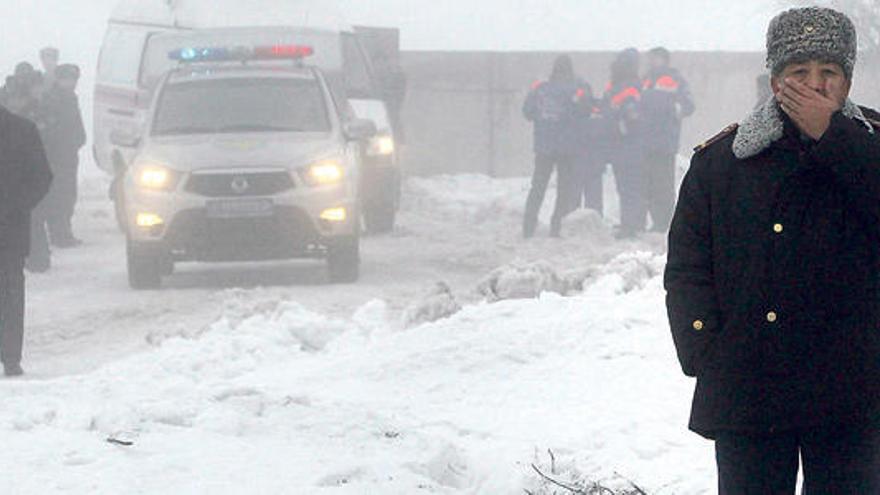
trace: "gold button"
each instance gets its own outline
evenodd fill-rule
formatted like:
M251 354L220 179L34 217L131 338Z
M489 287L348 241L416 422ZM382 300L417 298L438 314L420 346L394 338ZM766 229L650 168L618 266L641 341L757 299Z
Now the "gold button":
M812 25L809 24L804 27L804 31L809 34L815 31L815 27Z
M703 321L699 320L695 320L693 324L693 328L697 331L699 331L703 330L704 326L704 325Z
M777 322L778 318L778 314L775 312L770 311L767 315L767 320L769 323L773 323Z
M784 227L782 224L778 223L773 226L774 233L780 234L784 231Z

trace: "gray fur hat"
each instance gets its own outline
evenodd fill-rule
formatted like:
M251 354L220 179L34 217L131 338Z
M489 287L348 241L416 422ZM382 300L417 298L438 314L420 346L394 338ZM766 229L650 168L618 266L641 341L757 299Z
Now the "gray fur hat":
M843 68L848 78L852 77L857 55L857 31L851 19L844 14L833 9L817 7L791 9L780 14L771 21L767 35L767 67L777 76L788 64L817 60L837 63Z

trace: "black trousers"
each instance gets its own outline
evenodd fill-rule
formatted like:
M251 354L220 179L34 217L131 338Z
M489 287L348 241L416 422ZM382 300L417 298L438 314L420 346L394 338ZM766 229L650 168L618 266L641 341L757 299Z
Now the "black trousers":
M581 207L597 211L601 216L604 211L604 201L603 178L606 166L606 163L598 153L592 153L588 155L580 157L575 167L579 191L574 197L575 207Z
M648 179L644 159L644 153L638 146L625 144L611 153L611 160L620 199L621 229L627 232L641 232L645 230L648 210Z
M48 207L45 199L39 206L32 211L31 216L30 243L30 253L27 259L27 265L30 270L41 271L47 270L51 264L51 252L47 228Z
M826 427L810 430L761 435L732 432L723 432L716 437L716 449L719 477L719 491L721 495L795 494L799 464L802 461L804 476L803 495L860 495L880 493L880 436L877 428Z
M523 227L524 235L529 236L533 235L537 226L539 215L553 171L557 170L557 177L558 187L555 207L551 222L551 230L555 233L559 232L563 218L575 209L575 200L572 195L576 192L576 182L574 178L574 158L569 156L537 154L531 186L526 205Z
M675 205L675 176L676 156L675 152L657 151L649 151L645 157L647 179L648 209L654 224L654 230L665 232L669 230Z
M20 364L22 356L24 325L25 296L24 273L24 262L21 258L0 253L0 359L5 367Z
M46 220L50 238L53 243L61 242L73 238L72 221L78 199L78 175L79 165L77 159L67 160L60 166L53 168L53 183L49 194L45 201L46 207Z

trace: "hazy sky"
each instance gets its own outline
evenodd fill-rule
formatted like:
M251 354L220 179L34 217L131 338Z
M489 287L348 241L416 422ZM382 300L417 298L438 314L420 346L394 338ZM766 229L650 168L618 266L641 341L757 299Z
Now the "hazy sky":
M767 24L778 9L775 0L676 0L672 1L634 0L460 0L433 1L427 0L338 0L338 4L346 11L353 22L399 25L404 28L403 39L407 47L415 49L466 49L521 50L619 49L628 46L647 48L661 44L677 49L762 51Z

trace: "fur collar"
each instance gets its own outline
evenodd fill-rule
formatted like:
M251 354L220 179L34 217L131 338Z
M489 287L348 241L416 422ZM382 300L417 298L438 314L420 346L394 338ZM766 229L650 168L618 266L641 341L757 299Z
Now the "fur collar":
M734 154L738 159L744 159L756 156L768 148L775 142L782 138L784 133L784 123L781 112L773 96L760 106L740 124L732 146ZM860 108L848 98L841 112L847 117L856 120L864 125L870 133L874 134L874 127L866 118Z

